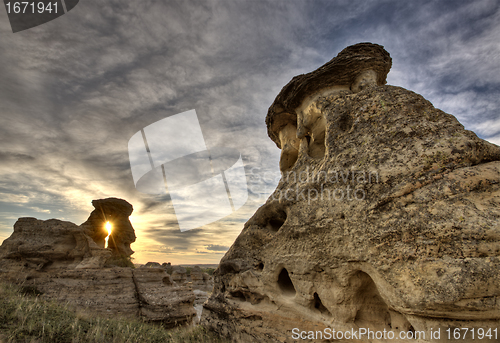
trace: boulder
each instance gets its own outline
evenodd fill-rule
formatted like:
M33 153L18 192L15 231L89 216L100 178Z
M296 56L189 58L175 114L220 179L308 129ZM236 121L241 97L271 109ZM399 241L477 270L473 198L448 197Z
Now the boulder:
M162 263L162 268L163 268L168 272L166 273L172 274L173 268L172 270L172 266L170 262L166 263L164 263L166 262Z
M359 85L352 83L363 70L362 56L349 63L349 56L338 68L347 68L349 78L327 79L318 86L314 75L328 74L326 65L311 74L311 79L301 75L284 88L270 109L267 121L270 137L281 147L296 144L296 158L285 157L286 163L281 163L282 177L275 191L248 221L215 272L214 291L204 307L201 323L236 342L293 342L293 329L317 332L327 328L343 331L365 329L375 331L424 333L423 343L444 341L446 329L496 329L500 318L500 148L479 138L472 132L464 129L455 117L436 108L421 96L403 88L383 85L390 59L380 46L363 44L363 51L368 51L366 61L370 61L370 51L376 51L375 65ZM288 113L289 123L283 126L274 124L278 113ZM440 328L441 340L430 339L430 331ZM332 62L336 64L343 52L358 51L359 45L347 48ZM333 92L338 84L350 86ZM480 341L496 342L495 336ZM321 138L321 124L325 132Z
M190 287L175 285L165 270L153 268L144 269L120 268L109 268L86 270L67 269L56 272L24 272L23 286L35 290L44 299L53 300L68 304L79 311L98 314L106 317L115 316L132 318L139 317L146 321L158 323L168 328L181 325L191 324L196 314L194 306L195 295Z

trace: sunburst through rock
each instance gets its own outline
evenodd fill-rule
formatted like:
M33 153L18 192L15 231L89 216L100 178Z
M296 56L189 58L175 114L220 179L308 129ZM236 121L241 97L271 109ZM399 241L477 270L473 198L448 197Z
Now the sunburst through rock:
M105 229L107 230L108 234L107 238L106 236L105 239L105 248L109 247L108 246L108 241L112 231L112 225L108 220L105 224Z

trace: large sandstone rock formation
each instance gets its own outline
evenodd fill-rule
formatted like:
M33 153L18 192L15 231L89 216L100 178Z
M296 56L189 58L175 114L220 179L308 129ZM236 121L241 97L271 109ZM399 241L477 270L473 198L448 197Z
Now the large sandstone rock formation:
M436 108L421 96L405 89L383 84L392 60L381 46L362 43L345 49L334 59L314 72L294 78L282 91L270 109L266 120L270 136L283 151L280 166L283 173L276 190L247 223L216 271L214 291L204 307L202 323L237 342L293 342L293 329L319 331L329 328L343 331L365 329L392 332L424 332L419 342L448 342L445 329L465 328L477 330L498 328L500 314L500 147L486 142L467 130L452 116ZM431 339L430 332L440 329L441 339ZM461 342L473 341L470 332ZM396 341L372 338L373 342ZM492 336L489 342L499 341Z
M195 295L194 306L196 313L196 317L193 324L197 324L201 318L203 307L203 305L209 297L209 292L212 291L214 283L212 277L206 273L198 266L192 267L189 276L186 268L179 266L172 266L170 262L161 264L157 262L149 262L141 266L141 269L160 268L164 270L171 275L171 279L178 285L189 285Z
M191 323L196 314L194 307L195 295L189 285L175 283L163 268L135 269L131 268L107 267L109 260L121 256L126 258L131 254L130 243L135 240L134 230L127 217L132 213L132 207L126 200L112 198L92 201L97 210L92 213L88 221L79 226L72 223L53 219L44 221L33 218L21 218L14 224L14 233L0 245L0 281L13 282L35 290L44 298L57 300L74 306L78 309L109 316L137 316L151 322L159 322L168 327ZM113 223L113 231L109 243L109 248L104 248L103 226L107 220Z
M14 277L0 274L1 280L10 280L29 288L36 289L42 298L54 300L72 305L78 310L106 316L139 317L149 322L157 322L168 328L180 325L191 324L196 314L194 307L195 295L190 287L176 284L164 270L158 268L140 269L113 267L115 268L91 269L84 269L80 270L70 269L48 272L26 271L19 273Z
M133 211L132 205L123 199L111 198L95 200L91 201L95 209L90 215L87 221L81 225L84 229L86 234L92 238L100 248L105 248L105 239L108 235L105 225L108 221L112 226L112 231L108 238L108 247L115 255L128 256L133 254L130 244L135 242L136 238L134 230L130 222L129 217Z

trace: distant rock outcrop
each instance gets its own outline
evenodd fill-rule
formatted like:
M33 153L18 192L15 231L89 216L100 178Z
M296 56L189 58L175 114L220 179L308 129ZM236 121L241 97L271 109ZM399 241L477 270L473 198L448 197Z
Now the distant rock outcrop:
M161 264L157 262L148 262L140 267L144 269L147 268L159 268L163 269L170 274L172 279L175 283L180 285L185 284L190 284L193 290L200 290L206 292L210 292L213 287L213 277L208 274L202 270L199 266L195 266L191 267L189 273L186 268L176 265L173 266L169 263L165 263Z
M213 285L213 278L208 274L202 271L202 269L198 266L194 266L191 270L189 278L190 278L193 289L203 290L204 291L208 291L206 292L212 291Z
M496 329L500 319L500 147L486 142L467 130L452 116L436 108L421 96L403 88L383 85L391 63L389 55L381 46L363 43L345 49L334 59L314 72L294 78L282 91L269 111L267 120L269 135L283 151L280 166L283 173L276 190L248 222L215 271L215 285L212 295L204 306L202 323L237 342L294 342L292 329L317 332L328 328L340 331L356 331L360 328L383 332L426 332L421 342L435 342L430 336L430 330L440 328L442 340L447 329ZM496 342L499 338L493 336L480 341Z
M112 254L110 250L101 248L87 235L81 227L73 223L56 219L46 220L39 220L35 218L20 218L14 225L14 232L9 238L5 240L0 248L0 260L3 264L18 265L22 268L28 268L40 271L64 268L75 269L82 269L102 268Z
M322 157L325 152L325 141L326 118L317 106L319 98L330 96L357 92L370 85L385 85L386 77L392 65L392 60L388 52L384 50L382 46L369 43L361 43L346 48L330 61L316 70L309 73L296 76L282 89L269 109L266 119L268 135L282 151L280 163L280 169L285 172L294 164L298 156L300 139L307 138L310 156L317 158Z
M129 217L133 211L132 205L123 199L111 198L95 200L91 201L95 209L90 215L87 221L81 225L87 235L93 239L99 247L105 248L105 239L108 235L105 225L108 221L112 226L112 231L109 237L107 246L115 255L126 256L130 256L134 253L129 245L136 240L135 232L130 222Z
M147 268L161 268L162 266L157 262L148 262L142 267Z
M127 217L132 213L132 206L124 200L112 198L92 201L96 209L82 226L54 219L44 221L33 218L21 218L14 224L14 233L0 245L0 280L21 284L26 287L35 288L41 297L69 303L80 310L85 309L108 316L138 316L149 322L159 322L168 327L192 323L196 313L194 306L195 296L190 285L177 283L162 268L149 268L139 269L115 267L106 267L110 259L118 257L128 258L132 252L130 245L135 239L135 233ZM104 238L109 234L104 228L106 221L112 222L113 228L109 241L109 247L104 249Z

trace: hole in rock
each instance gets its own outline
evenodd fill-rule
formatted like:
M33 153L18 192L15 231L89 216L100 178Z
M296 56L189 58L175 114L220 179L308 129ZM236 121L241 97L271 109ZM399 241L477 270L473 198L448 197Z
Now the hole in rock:
M342 113L338 118L337 122L337 126L340 130L345 132L346 131L350 130L353 124L353 119L350 115L346 113Z
M260 262L257 267L258 270L263 270L264 268L264 264L261 262Z
M371 277L366 273L360 271L351 277L350 282L351 285L357 288L353 298L354 304L358 310L354 321L357 326L376 329L378 330L389 329L391 328L391 318L388 306L381 297L375 284Z
M296 291L290 278L289 275L288 271L284 268L283 268L280 273L278 277L278 285L283 295L290 296L294 296L296 292Z
M278 211L278 212L268 219L267 228L272 231L276 232L282 227L286 220L287 216L285 212L283 211Z
M286 207L282 204L277 201L272 202L264 205L257 210L253 217L248 220L247 225L256 225L263 229L268 230L272 232L277 232L286 221L287 220Z
M279 136L281 148L280 166L280 170L283 172L293 167L298 158L298 153L300 145L300 141L297 137L297 128L295 124L289 123L279 131Z
M328 315L330 315L331 314L328 309L324 306L318 294L315 291L314 296L314 308L318 310L322 313Z
M298 121L299 125L297 135L299 137L303 135L306 139L308 147L308 154L311 158L318 159L322 159L325 154L326 118L320 109L318 109L316 105L311 105L309 108L302 111L301 117Z
M284 223L284 220L280 219L271 219L269 222L269 224L270 228L274 231L278 231Z
M108 221L107 221L104 226L108 234L105 238L105 246L103 247L108 248L109 246L109 245L108 241L110 236L112 232L112 224Z
M231 273L237 274L240 270L239 266L234 262L232 261L224 261L226 262L222 262L219 266L219 271L221 276Z

